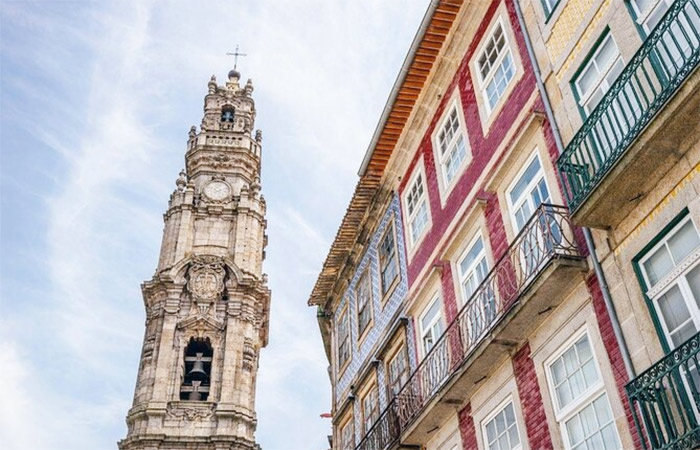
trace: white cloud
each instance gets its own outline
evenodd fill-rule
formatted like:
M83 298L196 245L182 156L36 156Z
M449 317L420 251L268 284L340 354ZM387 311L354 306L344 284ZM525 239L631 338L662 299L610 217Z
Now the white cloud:
M17 267L4 277L0 353L8 357L3 382L11 388L11 409L0 405L0 438L15 448L110 448L125 435L124 417L130 405L143 330L143 309L138 284L151 276L157 261L162 227L161 216L183 160L187 129L201 120L202 100L210 74L223 78L231 64L224 55L238 43L249 56L241 60L240 71L254 77L259 126L264 132L263 191L267 199L270 242L266 267L273 288L270 346L262 352L258 390L258 440L266 450L326 449L330 423L318 415L330 411L330 387L314 310L305 304L356 182L356 171L424 7L407 0L384 2L289 2L161 3L124 0L119 2L2 3L3 157L3 204L25 205L3 231L3 253L14 255ZM7 172L8 163L32 174ZM23 340L11 339L21 332L32 336ZM23 299L11 308L8 297ZM29 204L38 195L44 202ZM7 228L17 234L8 240Z

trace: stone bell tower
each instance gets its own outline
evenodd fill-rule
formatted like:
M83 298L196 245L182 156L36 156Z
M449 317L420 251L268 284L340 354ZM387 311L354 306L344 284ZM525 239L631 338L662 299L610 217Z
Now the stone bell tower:
M252 81L239 85L240 74L232 69L225 84L220 86L212 75L204 103L204 114L199 132L194 126L190 129L185 159L186 167L180 174L164 215L164 230L159 262L154 277L142 285L146 314L145 333L133 404L127 416L128 434L118 445L121 450L159 449L220 450L259 449L254 437L256 427L255 392L259 350L267 345L270 293L262 266L267 241L264 198L260 193L261 145L262 136L259 130L253 132L255 113Z

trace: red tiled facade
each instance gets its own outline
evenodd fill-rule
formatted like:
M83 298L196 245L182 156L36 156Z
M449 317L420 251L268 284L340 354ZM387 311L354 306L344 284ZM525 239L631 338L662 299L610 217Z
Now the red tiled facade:
M547 419L543 405L543 401L538 382L533 361L530 357L530 348L529 344L525 344L512 358L512 363L524 418L527 437L531 448L541 450L553 450L553 446Z

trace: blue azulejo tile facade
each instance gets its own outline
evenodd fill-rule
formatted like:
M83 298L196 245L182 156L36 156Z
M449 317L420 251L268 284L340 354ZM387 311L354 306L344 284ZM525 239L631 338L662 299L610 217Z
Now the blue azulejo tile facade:
M394 195L378 226L372 234L365 253L356 268L352 279L335 313L342 311L348 305L350 324L351 352L351 360L341 375L336 385L336 407L340 406L347 398L350 386L356 385L358 376L362 376L370 360L374 359L380 343L382 343L400 315L408 289L403 231L398 196ZM382 298L378 250L380 241L392 222L395 228L396 248L398 259L399 281L388 299ZM367 268L370 277L372 297L372 322L361 343L359 339L356 293L357 284ZM384 367L381 363L377 368L377 378L380 410L384 408L388 402L386 384L386 376ZM413 334L413 323L409 321L406 331L406 342L410 368L415 366L416 356ZM354 417L360 418L360 402L356 401L354 407ZM361 427L356 426L357 439L361 438L359 434ZM336 363L335 370L339 369Z

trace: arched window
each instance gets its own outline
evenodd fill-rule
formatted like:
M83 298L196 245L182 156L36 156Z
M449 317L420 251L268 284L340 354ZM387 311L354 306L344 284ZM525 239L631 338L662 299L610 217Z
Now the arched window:
M233 123L235 115L235 111L233 108L227 107L222 110L221 118L221 122L229 123Z
M189 342L185 350L184 357L185 368L183 382L180 391L180 399L194 401L206 401L208 397L210 389L210 382L213 351L209 338L196 338L192 337Z

